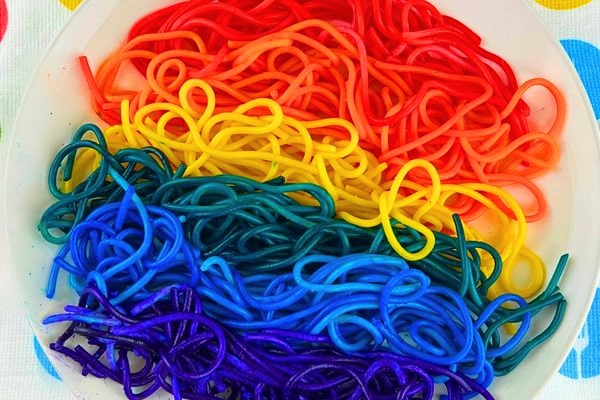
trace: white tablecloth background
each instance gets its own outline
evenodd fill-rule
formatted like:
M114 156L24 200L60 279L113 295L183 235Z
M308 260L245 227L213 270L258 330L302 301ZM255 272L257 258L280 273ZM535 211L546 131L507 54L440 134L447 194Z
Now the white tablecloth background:
M0 163L4 159L11 128L16 110L29 78L50 42L72 15L72 11L82 0L0 0ZM36 349L33 337L7 266L5 255L0 254L0 400L16 399L29 400L69 400L74 398L65 386L47 371L52 369ZM579 72L595 109L596 117L600 120L600 0L524 0L530 2L562 42ZM553 399L600 399L600 295L598 294L587 323L590 339L586 348L578 354L572 352L559 374L554 377L542 396L542 400ZM3 11L3 1L8 9L8 27L2 39ZM577 356L581 357L583 368L579 371L576 367ZM523 375L514 379L528 379Z

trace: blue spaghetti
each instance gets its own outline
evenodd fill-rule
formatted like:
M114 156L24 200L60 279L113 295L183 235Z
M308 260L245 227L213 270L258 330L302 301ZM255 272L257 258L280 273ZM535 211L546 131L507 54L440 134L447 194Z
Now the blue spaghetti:
M338 350L351 353L386 349L453 368L475 377L486 386L494 376L506 374L559 327L567 303L557 287L568 258L562 258L546 290L530 302L510 293L491 301L485 297L502 264L495 250L482 242L466 242L457 216L457 238L440 234L436 250L428 258L409 265L391 252L380 231L358 228L333 218L332 200L315 185L287 185L281 180L261 183L234 176L182 178L179 170L172 170L158 149L123 150L112 156L100 136L94 141L81 139L88 130L97 133L95 126L83 126L72 143L60 151L52 165L50 179L57 202L46 211L39 226L43 236L56 243L64 243L53 264L47 290L50 297L54 294L60 269L68 272L70 284L80 295L91 283L114 304L124 306L153 298L174 285L192 286L202 298L206 315L237 331L256 332L267 329L293 329L306 334L327 335ZM60 175L69 180L78 148L92 148L103 156L99 167L70 193L62 193L57 183ZM554 307L554 319L540 332L533 329L530 321L539 311ZM488 277L480 271L481 251L489 252L495 262L494 273ZM397 229L400 239L417 247L422 239L409 229ZM510 323L518 325L515 336L504 340L499 328ZM314 196L315 206L302 206L293 199L298 194ZM268 254L253 253L256 237ZM240 230L245 233L229 243L224 239ZM268 253L269 248L284 243L279 252ZM211 242L197 237L220 238ZM533 338L522 344L526 335ZM268 264L259 262L270 257Z

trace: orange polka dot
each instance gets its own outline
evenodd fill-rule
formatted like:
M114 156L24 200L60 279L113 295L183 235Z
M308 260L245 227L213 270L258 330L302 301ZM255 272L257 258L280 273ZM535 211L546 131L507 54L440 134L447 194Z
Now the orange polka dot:
M82 2L84 0L60 0L60 4L61 2L63 5L71 10L75 10Z
M591 2L591 0L534 0L539 4L547 8L558 10L568 10L577 8L587 4Z

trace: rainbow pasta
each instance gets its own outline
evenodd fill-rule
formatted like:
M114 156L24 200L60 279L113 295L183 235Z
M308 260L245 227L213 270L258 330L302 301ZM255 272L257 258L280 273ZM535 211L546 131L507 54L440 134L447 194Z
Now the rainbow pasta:
M50 165L48 184L55 201L44 211L37 228L48 242L61 246L51 266L46 292L52 298L65 273L80 302L46 318L44 323L72 322L51 347L82 365L82 373L116 381L129 399L144 399L162 388L177 398L336 399L383 398L432 398L442 382L448 399L492 398L486 389L495 377L508 374L558 329L568 305L558 285L569 258L564 254L549 278L541 258L525 245L528 223L544 218L549 204L534 180L557 166L566 105L558 88L541 77L519 84L513 70L502 58L485 50L475 32L423 0L305 0L188 0L151 12L133 25L126 40L93 71L86 56L78 58L98 116L106 125L83 124ZM522 98L532 87L547 89L555 103L545 129L530 128L530 107ZM524 188L533 204L509 195L508 186ZM518 268L529 268L528 282L518 282ZM541 313L551 317L542 326L534 320ZM71 338L86 339L87 345L72 344Z

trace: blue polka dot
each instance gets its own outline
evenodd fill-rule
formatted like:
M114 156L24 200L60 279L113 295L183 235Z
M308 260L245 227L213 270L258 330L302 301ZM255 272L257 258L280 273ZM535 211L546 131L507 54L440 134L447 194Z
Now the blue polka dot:
M586 323L566 361L560 369L561 374L570 378L577 379L592 378L600 375L600 290L597 290L591 310Z
M562 44L573 63L582 80L592 104L595 113L596 119L600 119L600 49L587 42L579 40L561 40Z
M44 369L53 377L59 380L61 380L58 374L55 370L45 354L38 340L34 336L34 348L36 356L39 362Z

